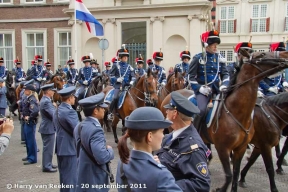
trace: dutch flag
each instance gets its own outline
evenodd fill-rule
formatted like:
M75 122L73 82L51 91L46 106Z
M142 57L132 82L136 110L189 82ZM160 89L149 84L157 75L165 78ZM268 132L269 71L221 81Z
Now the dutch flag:
M76 19L81 20L85 22L89 32L94 35L97 36L103 36L104 34L103 27L100 23L90 12L83 3L82 0L76 0L75 3L75 5Z

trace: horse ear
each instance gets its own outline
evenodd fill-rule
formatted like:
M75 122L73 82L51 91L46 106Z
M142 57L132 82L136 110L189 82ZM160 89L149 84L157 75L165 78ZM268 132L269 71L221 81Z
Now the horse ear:
M151 74L151 68L148 68L147 74L148 78Z
M178 78L178 71L175 71L175 78Z
M243 56L249 58L250 56L250 55L245 49L241 48L240 47L240 52L239 53Z

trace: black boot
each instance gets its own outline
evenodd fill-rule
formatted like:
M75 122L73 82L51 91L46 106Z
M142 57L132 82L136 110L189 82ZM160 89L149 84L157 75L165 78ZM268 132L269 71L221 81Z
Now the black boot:
M116 99L114 98L109 107L108 120L113 120L113 111L115 107Z

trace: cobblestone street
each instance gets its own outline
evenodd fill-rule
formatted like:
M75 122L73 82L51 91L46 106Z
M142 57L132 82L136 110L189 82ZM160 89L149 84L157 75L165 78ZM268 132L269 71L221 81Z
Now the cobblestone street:
M25 146L20 144L20 127L19 122L14 116L15 122L15 129L12 135L11 142L8 148L2 156L0 156L0 166L1 172L0 179L0 192L12 191L18 192L25 191L54 192L59 191L59 187L50 185L59 185L59 173L43 173L41 168L42 154L42 143L40 133L39 135L37 126L37 144L40 151L38 154L38 163L33 165L23 165L22 159L26 154ZM239 192L249 191L250 192L266 192L270 191L268 178L262 158L260 157L248 173L246 180L249 188L245 189L239 188ZM212 184L212 189L219 187L224 183L224 176L221 164L216 152L214 148L213 150L214 158L209 167L211 172ZM114 141L112 133L106 133L108 144L112 146L115 152L115 158L112 162L112 168L115 176L117 163L119 158L116 145ZM288 176L286 175L282 176L275 174L276 184L279 191L283 192L287 191L288 185ZM19 188L24 186L22 185L31 185L32 189L26 188ZM47 185L48 189L38 189L35 187L42 187ZM243 168L244 164L247 162L245 157L240 168ZM56 156L53 157L53 162L57 165ZM288 167L283 167L286 173L288 173ZM283 142L285 138L281 138L281 146L283 146ZM112 192L118 191L116 189L109 190ZM120 137L120 129L118 129L118 134ZM275 153L273 148L273 154L275 158ZM6 189L11 186L11 190ZM274 167L275 165L275 159L274 157Z

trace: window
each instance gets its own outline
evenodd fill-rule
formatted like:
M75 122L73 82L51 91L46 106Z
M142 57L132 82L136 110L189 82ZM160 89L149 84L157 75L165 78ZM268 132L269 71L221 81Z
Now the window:
M71 36L71 32L59 32L58 35L58 61L59 65L64 66L69 58L71 55L72 57L72 53Z
M267 50L262 49L259 49L255 50L252 51L256 52L267 52Z
M288 31L288 3L286 3L286 11L285 24L284 31Z
M0 0L0 4L11 4L12 2L11 1L13 0Z
M253 5L252 8L252 17L250 20L250 32L268 32L270 27L270 18L267 18L267 4L263 4L261 5Z
M44 33L26 33L26 62L30 64L32 60L34 60L35 55L40 54L38 55L42 55L44 61L45 61L45 57L44 50L45 47L44 42Z
M221 50L220 53L222 57L226 58L227 64L233 62L233 60L234 52L231 50Z
M4 62L6 67L10 70L13 68L13 47L12 38L12 34L0 34L0 56L4 58Z
M41 3L45 1L43 0L25 0L26 3L36 3L41 2Z
M236 31L236 19L234 19L235 15L235 8L234 6L230 6L228 7L221 7L220 14L221 12L220 19L219 21L218 19L218 31L220 31L220 33L235 33Z

